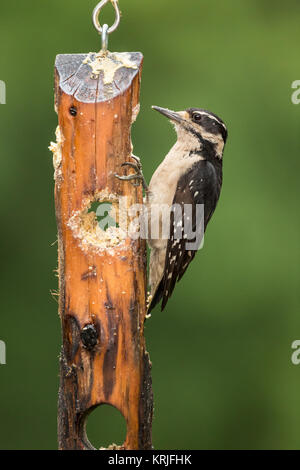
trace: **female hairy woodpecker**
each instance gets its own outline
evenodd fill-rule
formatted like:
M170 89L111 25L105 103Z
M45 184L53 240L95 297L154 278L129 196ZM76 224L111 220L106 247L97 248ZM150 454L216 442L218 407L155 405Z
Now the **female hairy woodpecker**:
M174 124L177 135L177 141L152 176L149 187L145 183L139 158L133 156L135 163L125 162L123 166L129 165L137 171L134 175L126 176L116 176L123 180L142 180L146 194L145 205L150 216L148 243L151 249L149 281L151 292L148 314L162 299L161 310L163 310L174 289L176 282L180 280L194 257L202 241L206 227L215 210L220 194L222 183L222 161L224 148L227 138L227 129L223 121L213 113L202 109L191 108L181 112L175 112L164 108L153 106L155 110L167 117ZM155 207L168 207L168 234L162 233L162 217L161 212L153 209ZM152 227L158 222L160 228L158 237L152 235ZM192 245L188 244L198 238L197 243ZM200 207L204 209L201 213L196 209Z

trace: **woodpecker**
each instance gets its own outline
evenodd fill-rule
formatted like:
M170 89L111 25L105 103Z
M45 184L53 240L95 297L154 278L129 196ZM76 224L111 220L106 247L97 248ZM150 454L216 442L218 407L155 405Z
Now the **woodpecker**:
M184 111L176 112L161 107L153 106L152 108L168 118L175 128L177 135L177 141L154 173L148 188L143 175L140 160L134 156L135 163L127 162L123 164L135 169L137 173L127 176L116 175L119 179L141 181L146 192L145 205L151 215L148 224L152 227L157 221L161 228L161 215L151 209L158 206L177 207L182 207L183 211L175 216L173 211L169 211L169 229L168 236L151 237L151 230L147 241L151 249L149 270L150 298L148 313L161 301L161 310L164 309L175 287L176 282L181 279L197 252L199 245L194 249L187 248L187 243L193 241L197 235L193 235L193 239L188 239L186 227L190 225L188 233L199 234L202 226L201 238L202 242L205 229L215 210L219 199L222 185L222 163L224 148L227 138L227 129L223 121L214 113L198 108L190 108ZM192 208L191 217L186 217L185 208L188 204ZM202 220L197 217L197 207L204 208Z

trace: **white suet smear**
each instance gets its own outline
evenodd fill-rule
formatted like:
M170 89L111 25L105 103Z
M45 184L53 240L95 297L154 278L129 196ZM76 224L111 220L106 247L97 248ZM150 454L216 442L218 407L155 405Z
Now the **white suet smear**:
M117 206L119 201L117 196L108 192L106 189L97 194L93 200L88 199L84 202L82 210L74 213L69 220L67 225L72 231L74 237L80 241L80 247L83 251L87 252L91 249L98 254L107 253L113 256L115 252L114 248L125 247L125 241L128 236L127 232L120 227L112 226L108 227L106 231L102 230L98 223L95 212L89 210L93 202L97 202L101 203L106 202L113 204Z
M62 177L62 173L61 169L62 161L62 147L64 140L64 138L59 125L58 127L57 125L56 132L56 142L51 142L49 148L48 146L49 150L53 153L54 178L54 179L58 184Z
M95 78L99 77L100 73L103 72L103 84L108 85L113 83L116 72L123 67L128 68L135 69L139 69L135 62L131 60L131 56L130 53L119 53L101 52L97 54L89 53L82 63L89 65L92 71L92 77ZM94 59L92 56L94 55Z
M133 108L132 117L131 123L133 124L135 122L140 111L140 105L139 103Z

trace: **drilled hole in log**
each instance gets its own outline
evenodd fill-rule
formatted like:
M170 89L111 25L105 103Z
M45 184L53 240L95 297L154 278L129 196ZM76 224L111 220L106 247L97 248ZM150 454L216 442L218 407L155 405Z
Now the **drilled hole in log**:
M71 229L75 238L79 239L81 248L85 251L93 250L100 254L111 248L119 246L123 246L127 235L126 231L127 223L127 210L119 207L120 203L119 197L110 193L106 190L99 192L92 198L84 201L82 210L74 212L72 216L69 220L68 225Z
M126 438L127 429L126 422L122 414L113 406L104 404L95 408L88 416L86 428L87 436L92 446L96 449L107 448L111 447L112 448L122 447L123 443Z
M96 201L92 203L90 208L88 212L89 213L93 212L97 220L99 226L101 230L106 231L110 227L115 227L119 228L119 225L116 220L115 208L113 206L110 202L102 202L100 203Z

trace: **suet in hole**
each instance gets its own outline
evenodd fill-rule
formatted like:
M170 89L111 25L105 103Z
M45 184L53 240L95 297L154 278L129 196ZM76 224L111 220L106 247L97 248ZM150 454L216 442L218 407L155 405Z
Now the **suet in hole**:
M123 245L127 236L126 227L124 230L123 218L127 216L127 212L119 209L119 198L105 190L94 195L93 198L89 198L84 201L82 209L74 212L68 222L68 226L72 231L75 238L79 239L79 243L82 250L87 251L92 249L99 253Z

